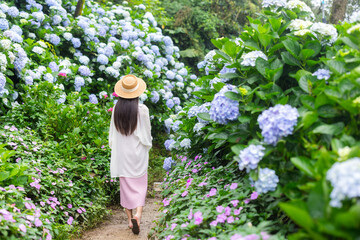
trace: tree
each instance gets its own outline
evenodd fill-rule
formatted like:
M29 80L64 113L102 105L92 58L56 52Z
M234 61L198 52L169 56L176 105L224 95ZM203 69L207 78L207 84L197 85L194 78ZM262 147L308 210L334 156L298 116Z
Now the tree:
M333 0L332 8L331 9L330 22L334 24L336 24L340 21L344 20L346 13L346 8L348 1L349 0Z
M78 0L76 8L74 15L74 19L75 18L81 15L82 13L83 8L85 1L86 0Z

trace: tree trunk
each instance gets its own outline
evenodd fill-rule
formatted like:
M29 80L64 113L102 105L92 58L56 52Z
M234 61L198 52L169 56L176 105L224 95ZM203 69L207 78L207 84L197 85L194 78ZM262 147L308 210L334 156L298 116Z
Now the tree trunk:
M330 23L334 24L338 24L338 22L344 20L346 12L346 8L348 1L349 0L333 0L332 9L331 7Z
M81 15L82 13L83 8L85 1L86 0L78 0L76 8L74 15L74 19L75 18Z

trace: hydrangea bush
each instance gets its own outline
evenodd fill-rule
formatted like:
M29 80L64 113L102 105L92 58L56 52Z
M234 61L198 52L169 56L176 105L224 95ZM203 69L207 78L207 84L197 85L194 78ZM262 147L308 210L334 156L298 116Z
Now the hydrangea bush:
M199 152L212 158L208 161L216 166L226 166L239 180L246 177L252 186L247 186L263 198L271 199L273 209L267 209L267 219L276 219L279 225L287 224L287 217L291 218L294 225L275 230L286 234L289 239L302 239L306 238L319 239L354 239L360 235L359 200L356 169L358 165L360 135L358 130L359 120L358 116L360 104L359 71L360 28L358 20L352 23L345 22L337 26L313 21L314 15L303 1L263 1L263 9L256 20L249 17L249 23L236 39L220 38L212 41L217 49L208 53L205 58L197 67L205 74L195 81L194 96L187 101L184 109L171 117L172 122L181 121L180 128L171 132L167 142L167 149L176 154L194 158ZM213 233L194 232L183 227L180 231L183 238L222 239ZM176 222L176 216L185 214L190 208L178 211L175 205L164 214L165 219L172 218ZM218 181L206 187L217 189L222 181L227 181L227 177L219 176ZM180 191L174 195L165 191L164 198L180 199ZM181 146L182 139L191 139L191 148L185 148ZM202 220L213 215L216 210L202 212ZM220 197L208 206L217 206L222 201ZM178 165L173 168L178 177ZM158 231L172 227L164 225ZM224 67L235 70L223 72ZM224 91L231 83L231 91ZM259 223L248 218L248 222ZM198 189L193 189L198 193L202 192ZM200 210L193 208L193 213Z

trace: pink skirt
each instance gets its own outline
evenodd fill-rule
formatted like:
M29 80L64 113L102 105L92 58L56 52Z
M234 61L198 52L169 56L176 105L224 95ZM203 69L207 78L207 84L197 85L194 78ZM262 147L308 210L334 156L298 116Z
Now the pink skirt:
M145 206L145 200L147 191L148 179L147 173L142 176L138 178L120 177L120 202L121 206L127 209L134 209L137 207L141 206Z

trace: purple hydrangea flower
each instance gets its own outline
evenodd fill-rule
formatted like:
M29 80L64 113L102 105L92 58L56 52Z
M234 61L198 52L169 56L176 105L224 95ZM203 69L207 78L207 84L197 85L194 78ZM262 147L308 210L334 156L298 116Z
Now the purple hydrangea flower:
M264 138L265 143L270 144L275 146L278 141L282 138L292 134L294 127L297 123L297 119L299 116L297 109L292 107L289 105L282 105L278 104L277 106L271 107L267 110L264 111L259 115L258 120L259 125L262 131L262 135Z
M263 146L259 145L255 145L251 144L246 148L241 151L240 150L239 159L240 157L239 165L239 169L242 170L245 168L252 169L256 169L258 165L258 164L264 155L264 151L265 149Z
M226 85L219 91L221 92L216 93L212 102L211 103L211 107L209 113L212 120L217 122L221 124L227 124L229 120L233 120L237 119L240 114L239 111L239 104L237 101L229 99L225 95L226 92L231 91L236 92L235 87L236 86L230 85Z
M331 77L330 76L331 72L329 70L325 69L318 69L317 71L312 74L312 76L316 76L318 80L324 79L327 80Z

